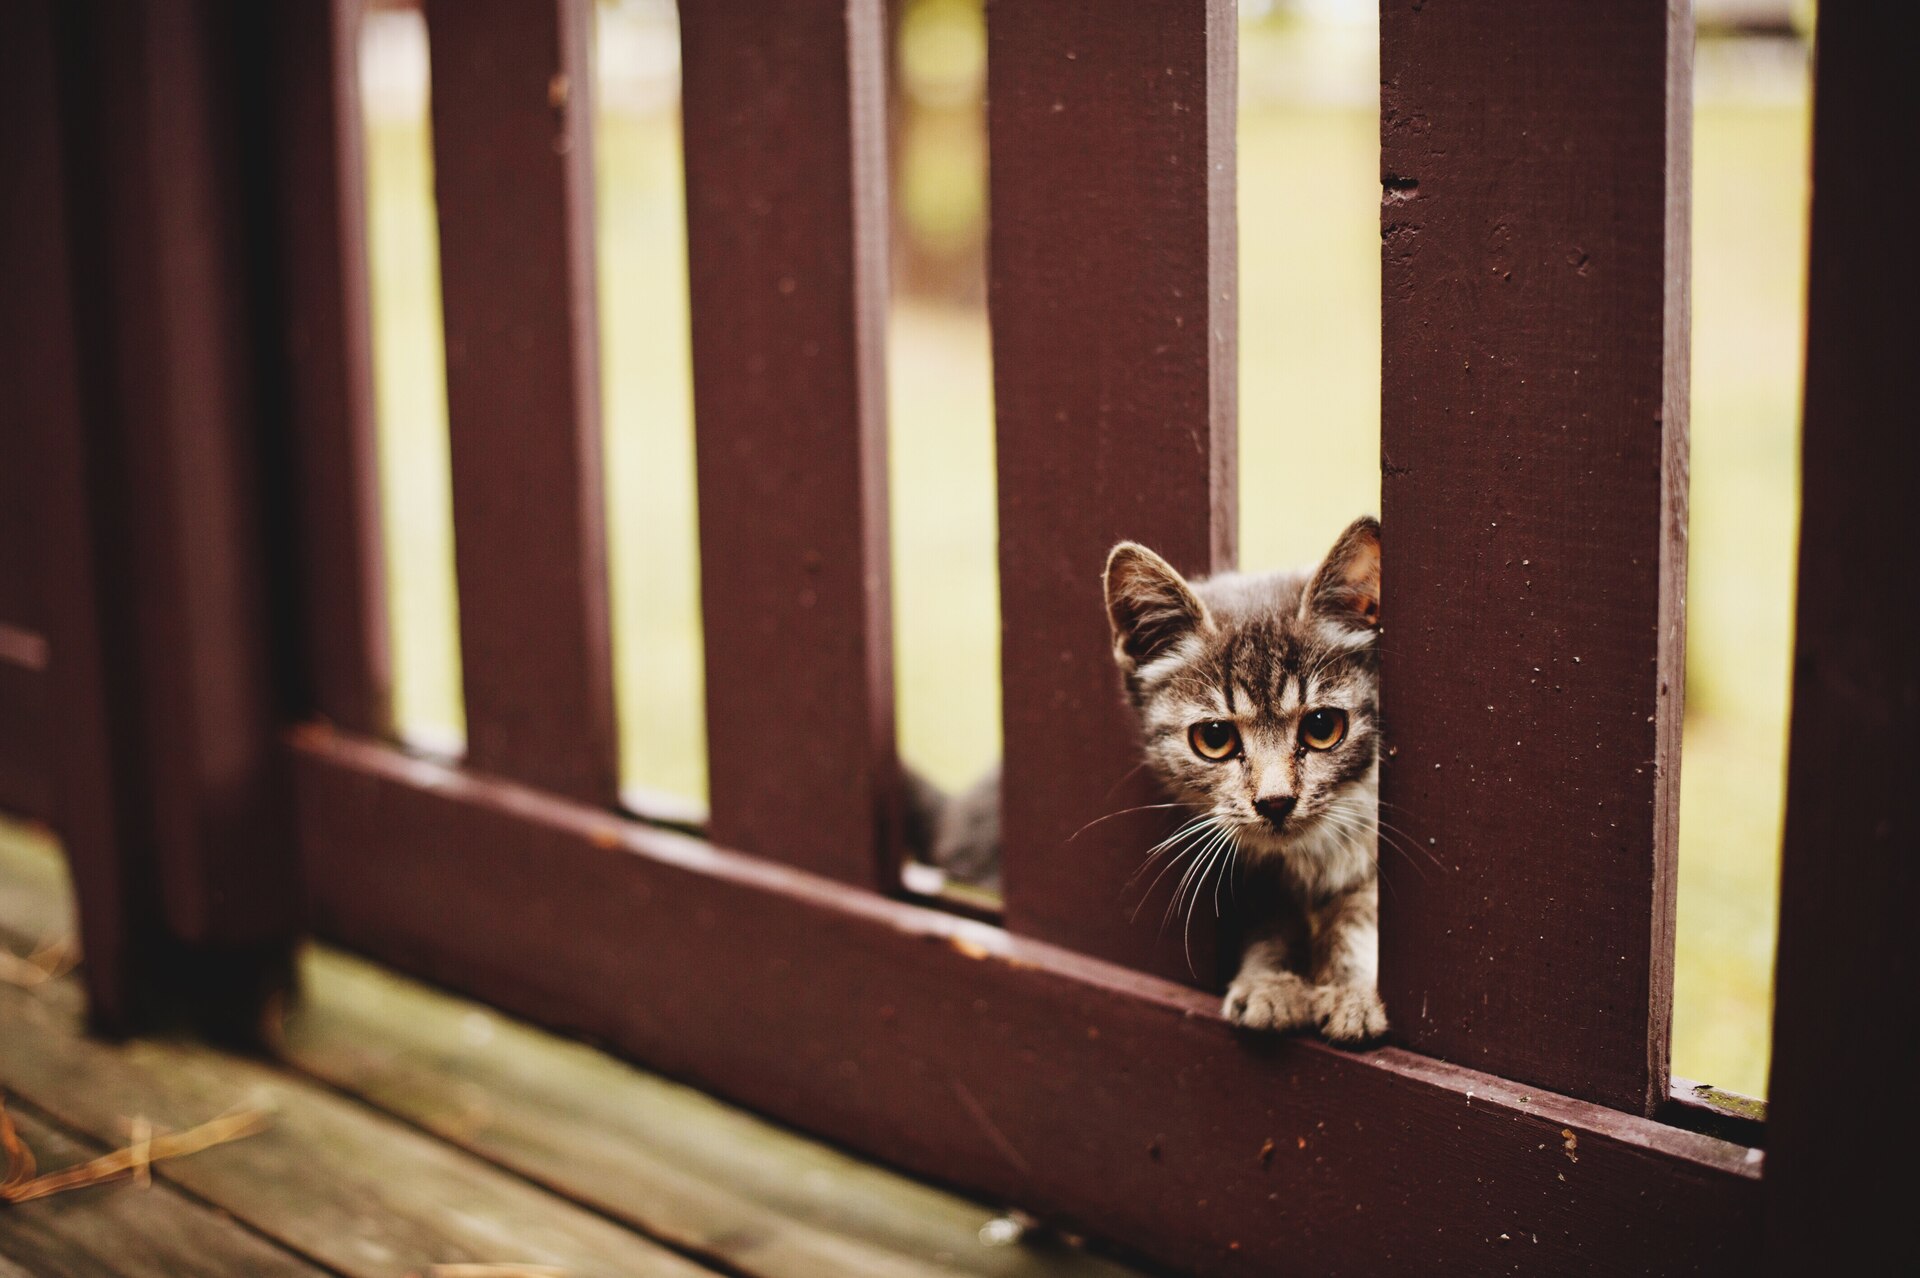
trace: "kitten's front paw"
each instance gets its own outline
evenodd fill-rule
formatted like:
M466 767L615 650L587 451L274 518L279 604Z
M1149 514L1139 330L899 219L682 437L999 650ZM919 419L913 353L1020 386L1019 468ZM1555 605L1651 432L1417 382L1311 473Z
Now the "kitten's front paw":
M1230 987L1223 1004L1223 1014L1233 1025L1259 1030L1286 1031L1306 1026L1314 1022L1314 989L1296 973L1261 971L1237 978Z
M1384 1036L1388 1026L1383 1004L1376 990L1366 986L1331 985L1312 988L1312 1019L1320 1025L1327 1040L1345 1043L1356 1043L1374 1040Z

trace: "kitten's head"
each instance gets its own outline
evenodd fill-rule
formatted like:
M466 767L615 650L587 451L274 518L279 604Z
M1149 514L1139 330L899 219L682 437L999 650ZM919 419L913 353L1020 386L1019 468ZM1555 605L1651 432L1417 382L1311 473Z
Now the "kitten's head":
M1323 884L1350 876L1353 847L1372 842L1378 750L1379 525L1369 517L1349 525L1324 562L1310 573L1227 574L1191 584L1152 550L1123 542L1109 556L1104 580L1116 660L1141 726L1146 757L1172 793L1219 829L1233 830L1245 855L1281 855L1300 879Z

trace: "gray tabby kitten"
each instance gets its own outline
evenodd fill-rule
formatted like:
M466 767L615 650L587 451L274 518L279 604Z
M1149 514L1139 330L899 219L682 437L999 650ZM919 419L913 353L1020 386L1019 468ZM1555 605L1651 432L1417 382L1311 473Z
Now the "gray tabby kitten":
M1198 813L1154 853L1191 861L1181 880L1197 896L1208 873L1231 873L1244 949L1222 1011L1237 1026L1281 1031L1316 1025L1330 1039L1352 1043L1380 1037L1388 1025L1377 991L1377 875L1379 527L1364 517L1347 528L1323 563L1310 573L1224 574L1191 584L1152 550L1123 542L1109 556L1104 579L1116 661L1140 725L1146 758L1173 799ZM928 818L929 858L961 879L998 883L997 770L972 791L942 805Z

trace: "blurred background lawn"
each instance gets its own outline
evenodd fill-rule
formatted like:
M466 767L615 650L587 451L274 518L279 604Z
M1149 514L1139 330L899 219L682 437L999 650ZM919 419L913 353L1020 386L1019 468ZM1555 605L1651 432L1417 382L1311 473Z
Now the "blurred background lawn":
M1806 47L1796 36L1702 34L1696 79L1691 578L1674 1072L1759 1096L1766 1083L1797 501L1797 433L1809 119ZM1262 568L1314 559L1354 514L1378 506L1379 280L1375 8L1369 2L1242 3L1240 153L1241 563ZM897 6L896 273L889 348L896 639L901 750L914 765L948 786L963 784L998 755L998 634L990 367L982 282L984 42L979 0L903 0ZM703 802L705 773L676 29L670 0L621 0L598 11L599 244L610 528L624 772L629 783ZM399 721L421 746L457 750L461 718L424 32L417 16L399 5L374 12L364 41L376 351Z

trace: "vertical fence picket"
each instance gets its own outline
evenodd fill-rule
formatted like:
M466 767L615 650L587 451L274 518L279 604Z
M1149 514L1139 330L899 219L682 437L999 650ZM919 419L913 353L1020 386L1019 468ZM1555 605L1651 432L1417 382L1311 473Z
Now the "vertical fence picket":
M1906 508L1915 469L1912 436L1912 300L1920 286L1913 256L1887 237L1888 209L1906 208L1916 185L1910 168L1888 160L1904 152L1917 99L1897 8L1830 4L1818 16L1797 626L1766 1167L1770 1252L1780 1272L1871 1270L1903 1244L1907 1154L1920 1134L1910 1106L1864 1102L1843 1080L1906 1077L1912 1066L1911 1000L1920 979L1920 949L1911 915L1920 890L1920 679L1914 657L1920 626L1920 546Z
M0 256L9 286L0 293L0 342L5 345L9 455L32 459L37 553L45 585L43 614L50 642L46 675L60 718L43 751L54 782L53 815L67 858L87 961L84 973L95 1024L121 1029L133 1022L151 961L158 909L150 862L133 850L129 814L115 798L124 791L125 760L112 747L130 728L112 697L99 620L97 538L89 513L91 444L84 429L68 253L68 194L62 167L55 0L29 0L0 8L0 109L10 126L0 133L0 163L10 175Z
M46 260L45 228L50 224L37 182L50 164L57 141L52 114L31 98L37 82L10 64L1 67L4 118L21 122L0 139L0 170L13 175L0 193L0 277L9 283L0 293L0 388L0 478L0 811L44 817L49 805L45 739L48 728L46 626L33 554L38 535L32 513L35 471L31 440L35 419L48 411L40 399L59 375L58 365L49 366L46 344L50 337L34 307L42 300L35 289L58 259ZM5 42L9 49L28 38L24 29ZM32 55L32 45L15 48L16 57ZM12 16L17 23L34 17L25 10Z
M373 399L364 155L359 106L358 39L363 0L300 0L277 8L275 66L279 75L278 190L284 266L289 425L298 480L300 619L313 710L339 726L381 736L390 732L390 673Z
M1184 935L1156 931L1171 882L1140 907L1126 883L1164 823L1159 816L1090 822L1155 800L1119 690L1099 581L1107 552L1121 538L1146 542L1185 573L1202 574L1231 565L1235 530L1235 11L1225 0L1157 0L1117 7L1074 0L993 0L988 9L991 224L989 280L996 396L1003 649L1005 915L1011 929L1181 979L1212 980L1210 917L1196 924L1191 965Z
M747 0L682 7L683 91L712 833L714 841L856 883L886 882L892 877L896 814L885 456L884 339L887 258L884 129L884 12L880 0Z
M617 752L606 578L593 235L589 0L428 0L435 183L439 217L456 558L469 759L474 766L590 803L617 802Z
M47 197L58 182L58 124L53 95L49 11L42 1L8 7L0 21L0 117L12 123L0 134L0 171L9 175L0 192L0 321L0 465L0 811L43 817L49 811L47 610L40 594L36 557L41 551L36 507L42 462L38 454L37 424L72 411L71 324L62 327L64 288L59 206Z
M1384 712L1393 753L1384 770L1382 982L1389 1015L1403 1041L1452 1061L1643 1113L1665 1095L1670 1004L1687 501L1687 239L1692 21L1688 4L1546 7L1508 0L1473 7L1386 5L1382 16Z
M288 799L277 734L284 697L272 623L257 377L263 345L252 315L263 236L242 193L252 175L245 128L263 108L244 69L266 51L218 4L119 0L95 6L52 6L62 171L35 187L66 226L43 242L50 260L36 277L44 302L50 379L70 371L74 389L52 388L40 435L42 548L56 732L57 816L77 889L95 1020L124 1027L169 993L198 1010L243 1015L280 975L297 916Z

